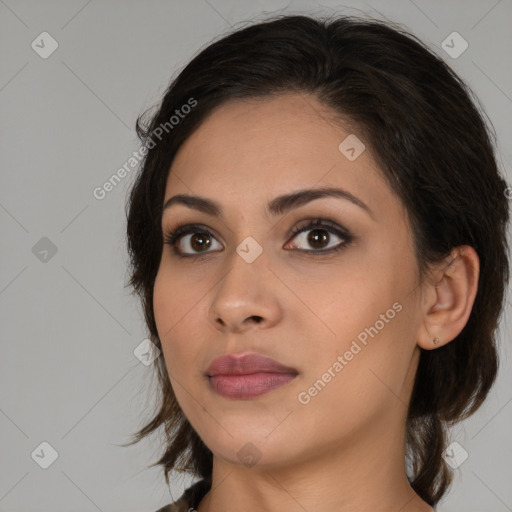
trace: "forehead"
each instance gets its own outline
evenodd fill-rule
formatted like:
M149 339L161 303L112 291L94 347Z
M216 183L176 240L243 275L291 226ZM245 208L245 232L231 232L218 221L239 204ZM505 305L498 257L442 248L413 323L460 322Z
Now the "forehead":
M301 188L313 188L317 186L342 186L368 203L375 203L376 198L371 196L378 190L384 203L394 199L392 193L367 148L354 160L349 160L339 147L347 140L365 143L345 125L335 122L334 113L317 100L314 96L302 94L285 94L277 97L230 101L215 109L181 146L172 164L167 183L166 198L175 193L193 193L204 196L221 196L228 201L232 198L253 198L261 191L264 197L279 195Z
M327 149L330 156L337 156L337 140L343 136L344 130L338 125L334 123L333 114L314 97L301 94L288 94L270 98L257 98L231 101L216 108L201 124L182 146L176 156L175 163L179 164L180 158L193 156L194 160L201 161L208 157L215 157L216 161L222 161L225 154L231 163L234 157L238 160L269 160L277 156L290 159L295 155L304 156L308 153L319 156Z

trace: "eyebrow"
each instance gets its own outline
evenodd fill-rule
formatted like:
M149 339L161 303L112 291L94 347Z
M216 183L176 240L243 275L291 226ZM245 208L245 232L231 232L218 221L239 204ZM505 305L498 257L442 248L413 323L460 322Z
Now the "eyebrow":
M373 218L372 210L362 201L347 191L339 188L329 188L320 188L299 190L292 193L276 197L267 206L267 213L272 216L282 215L295 208L297 208L317 199L329 197L334 197L344 199L349 201L363 209ZM164 211L175 204L180 204L213 216L224 218L223 208L218 203L210 199L201 197L182 194L178 194L168 199L164 204Z

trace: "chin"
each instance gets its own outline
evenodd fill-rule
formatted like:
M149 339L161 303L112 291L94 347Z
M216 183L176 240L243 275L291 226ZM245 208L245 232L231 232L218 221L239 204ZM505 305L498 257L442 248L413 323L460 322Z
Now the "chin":
M268 468L283 464L286 460L291 462L299 456L296 449L304 445L302 441L290 435L284 429L279 435L271 430L275 428L275 424L272 428L251 429L252 433L248 434L247 429L241 429L235 432L226 428L227 432L222 429L222 434L217 431L216 435L210 435L210 443L206 437L202 439L215 456L231 464L249 467Z

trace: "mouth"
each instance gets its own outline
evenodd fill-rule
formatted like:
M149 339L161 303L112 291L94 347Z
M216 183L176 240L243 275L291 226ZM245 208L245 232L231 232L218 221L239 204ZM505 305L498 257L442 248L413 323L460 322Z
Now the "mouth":
M214 392L226 398L235 399L251 399L270 392L292 381L299 374L294 368L283 365L274 360L258 354L246 354L239 356L232 354L227 354L215 359L206 371L210 387Z

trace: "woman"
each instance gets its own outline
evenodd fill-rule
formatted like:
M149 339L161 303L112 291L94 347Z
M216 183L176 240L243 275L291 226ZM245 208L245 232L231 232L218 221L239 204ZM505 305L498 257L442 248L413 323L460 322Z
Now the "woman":
M238 30L206 47L173 80L152 120L136 124L146 155L127 205L131 284L142 300L151 341L164 353L156 361L162 404L153 419L135 435L135 443L163 425L168 445L160 460L168 484L169 471L187 471L200 478L179 500L159 512L240 510L428 512L446 495L452 477L445 450L449 444L445 429L476 411L489 392L498 371L495 337L509 274L505 233L509 216L505 182L498 171L489 132L464 83L421 42L398 26L353 17L319 20L303 16L282 16Z

